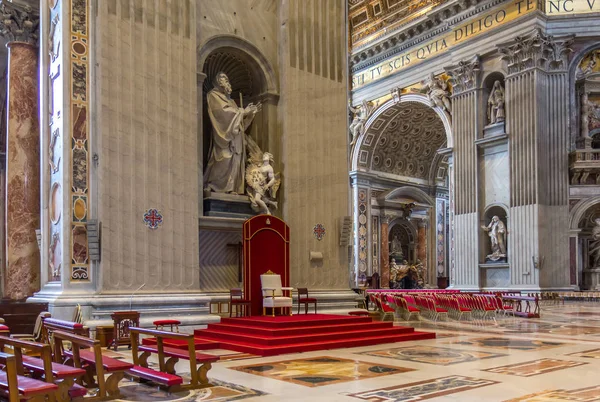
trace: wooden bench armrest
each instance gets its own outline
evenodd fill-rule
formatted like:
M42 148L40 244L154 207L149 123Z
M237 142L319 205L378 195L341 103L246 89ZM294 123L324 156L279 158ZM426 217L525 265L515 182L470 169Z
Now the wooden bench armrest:
M174 332L143 328L135 327L129 327L130 333L142 334L157 337L167 338L169 339L188 340L191 336L193 339L193 334L179 333Z

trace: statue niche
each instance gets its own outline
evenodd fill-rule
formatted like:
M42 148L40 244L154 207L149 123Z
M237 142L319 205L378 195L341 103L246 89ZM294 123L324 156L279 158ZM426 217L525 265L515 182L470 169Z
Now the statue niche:
M206 75L203 87L203 160L204 214L210 216L247 218L258 213L271 215L271 209L277 209L276 195L281 181L271 165L274 160L273 154L262 151L260 143L268 143L268 123L262 115L263 103L267 90L260 68L253 64L252 58L237 49L231 48L216 50L206 58L203 71Z
M484 217L484 223L481 227L489 239L484 242L485 262L489 264L498 263L507 263L507 236L508 232L506 226L506 213L502 207L498 206L493 206L487 210Z
M506 104L504 77L500 72L493 72L486 77L483 82L484 94L484 99L486 111L486 125L484 129L484 137L491 137L505 134Z

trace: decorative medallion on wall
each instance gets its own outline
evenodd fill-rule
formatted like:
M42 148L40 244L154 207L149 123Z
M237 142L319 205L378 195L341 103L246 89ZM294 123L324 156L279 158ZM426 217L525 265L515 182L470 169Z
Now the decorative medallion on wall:
M88 133L89 115L88 111L89 103L89 6L90 2L83 0L70 0L70 69L69 73L71 85L70 89L71 117L70 125L71 131L71 196L72 200L71 233L72 238L71 245L71 281L89 281L88 237L87 232L87 216L89 187L89 140Z
M82 197L77 196L73 196L73 206L72 204L73 212L73 220L79 222L84 222L86 221L87 211L87 207L85 202Z
M148 228L153 229L157 229L163 222L163 217L159 210L152 208L154 209L148 209L144 214L143 222L145 223Z
M58 223L61 217L62 209L62 188L59 183L55 182L52 186L51 190L50 199L50 203L49 210L51 222L54 224Z
M57 232L52 235L51 243L49 249L49 264L50 270L49 275L50 281L59 281L61 276L62 260L62 251L60 239L60 233Z
M61 158L60 153L60 149L55 149L58 142L57 142L59 135L59 129L56 129L53 133L49 148L49 162L52 173L57 173L60 167Z
M323 225L319 223L320 224L315 225L313 229L313 233L317 240L320 241L322 240L325 235L326 231L324 226Z

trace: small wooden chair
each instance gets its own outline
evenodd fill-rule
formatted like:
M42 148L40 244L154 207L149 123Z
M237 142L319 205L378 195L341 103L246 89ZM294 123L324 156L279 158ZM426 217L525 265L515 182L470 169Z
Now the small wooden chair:
M317 313L317 299L308 297L308 289L306 288L298 288L298 315L300 312L300 305L304 303L305 310L305 314L309 313L308 312L308 306L311 302L312 303L314 304L315 314Z
M239 315L241 305L242 316L247 316L251 303L250 299L244 299L242 291L240 288L234 288L230 290L230 300L229 313L231 318L232 314L233 306L236 306L236 317L240 316Z

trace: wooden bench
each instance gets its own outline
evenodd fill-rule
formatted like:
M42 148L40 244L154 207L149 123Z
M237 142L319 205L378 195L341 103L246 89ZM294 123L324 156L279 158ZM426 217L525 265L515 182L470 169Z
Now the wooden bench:
M191 389L202 388L210 386L207 375L212 366L212 363L219 360L218 356L209 355L196 352L194 344L194 336L190 334L177 333L132 327L130 331L134 366L133 370L129 370L129 374L167 386L170 393L179 389ZM183 380L175 374L175 365L181 359L189 360L191 380L187 385L177 379ZM164 339L184 340L188 346L187 350L168 347L164 347ZM158 354L159 370L153 370L148 367L147 359L153 353ZM156 345L140 345L140 334L156 337Z
M85 337L89 337L89 328L83 326L83 324L69 321L61 320L56 319L48 317L42 319L42 342L52 344L52 335L54 331L60 331L73 334L78 335Z
M0 395L7 398L8 402L19 402L24 400L34 402L50 401L51 402L56 400L55 395L58 389L56 384L41 381L23 376L24 370L20 356L16 354L12 355L0 352L0 365L3 365L5 371L0 371Z
M75 368L52 362L52 355L50 345L18 339L11 338L0 336L0 350L8 346L14 351L15 355L20 357L24 370L30 373L32 378L43 380L49 383L55 383L58 387L58 392L56 396L58 401L70 401L73 397L85 395L87 392L85 388L75 385L75 380L81 377L85 374L85 370ZM40 357L27 356L27 352L31 352ZM17 374L24 374L24 371Z
M502 296L502 300L508 302L513 309L512 314L527 318L540 318L539 298L534 296ZM522 302L526 303L525 311L522 310ZM535 311L531 312L531 306L532 302L534 305L534 310Z
M54 341L54 361L58 363L70 363L77 368L83 368L87 371L83 379L87 388L98 387L98 392L95 397L85 399L116 399L121 396L118 385L127 370L133 367L131 363L107 357L102 355L101 350L100 341L61 331L54 331L53 335ZM70 342L72 349L68 351L64 349L64 342ZM105 380L105 374L110 374Z

